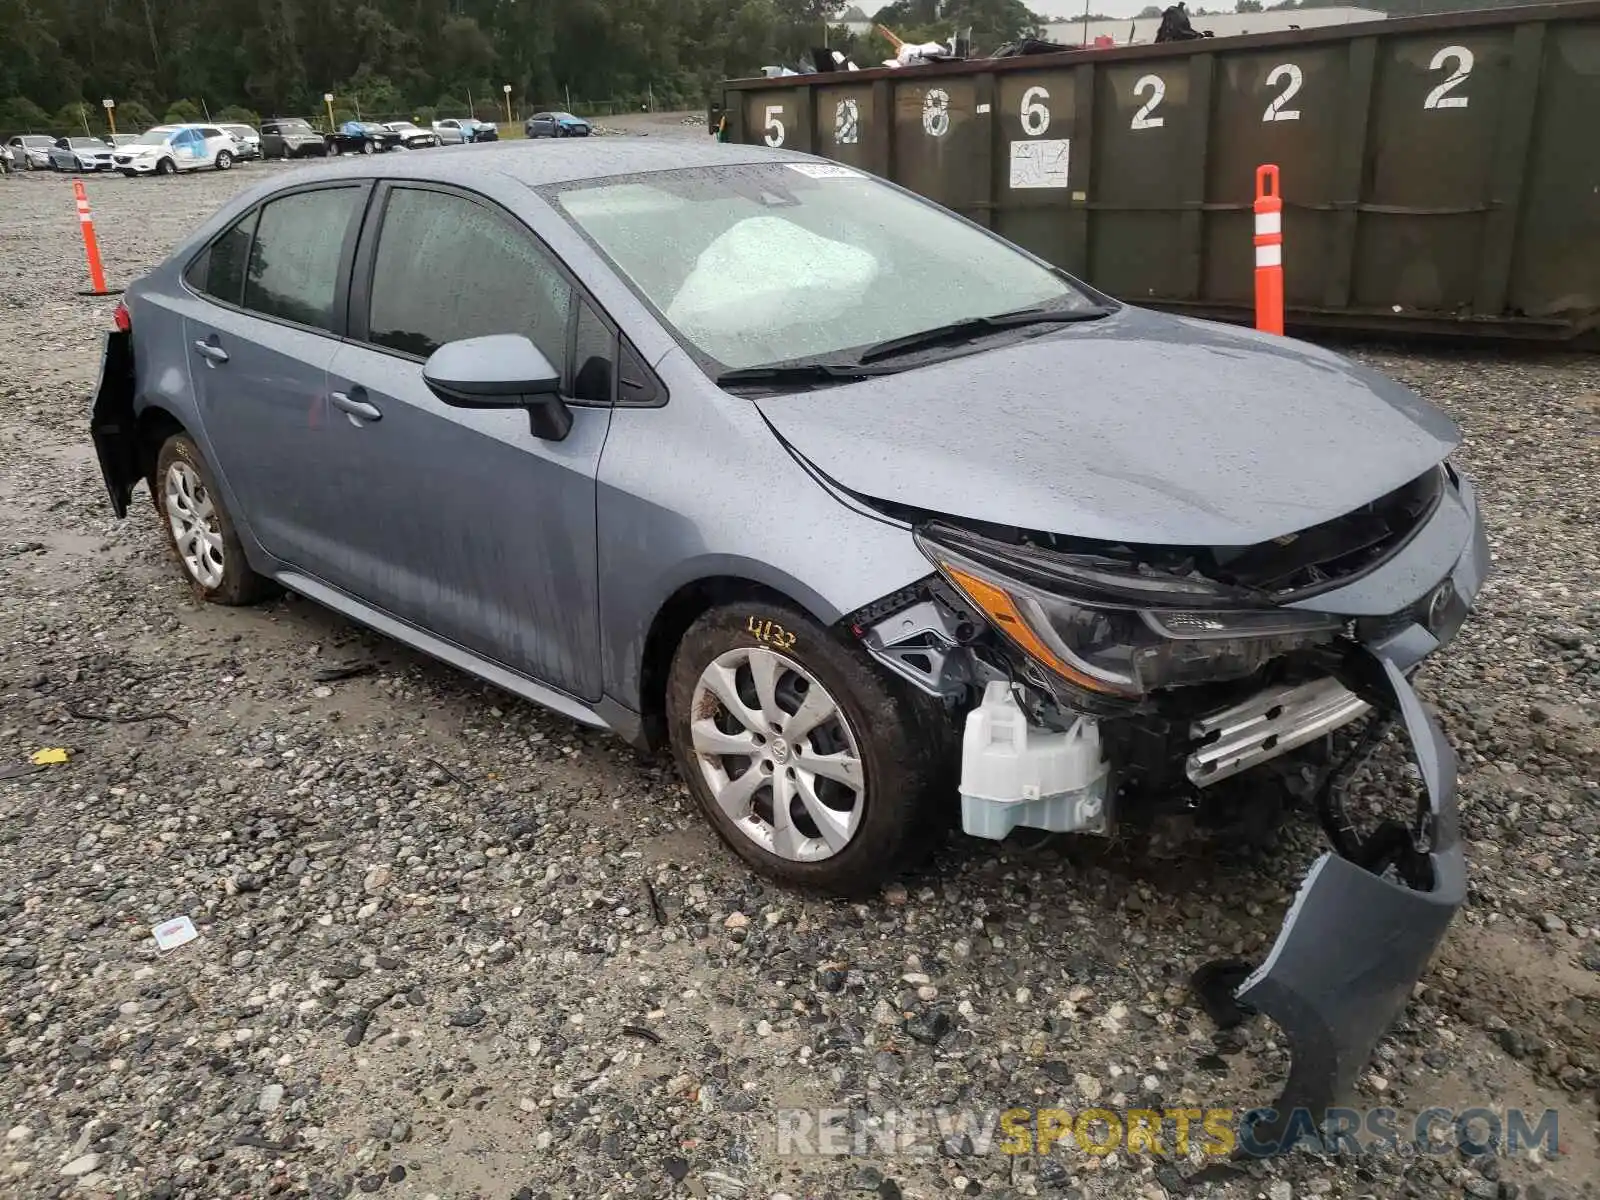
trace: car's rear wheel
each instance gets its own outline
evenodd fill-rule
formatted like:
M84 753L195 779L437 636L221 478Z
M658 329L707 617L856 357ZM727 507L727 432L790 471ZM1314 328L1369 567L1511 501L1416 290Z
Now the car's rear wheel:
M667 685L668 735L686 784L725 843L755 868L778 881L847 895L868 892L916 861L944 821L933 799L948 742L939 735L931 705L911 693L835 633L786 605L761 601L712 609L690 627L676 650Z
M168 437L158 453L152 491L169 542L187 577L208 601L229 606L249 604L272 592L272 583L252 569L214 483L213 475L192 439L183 432Z

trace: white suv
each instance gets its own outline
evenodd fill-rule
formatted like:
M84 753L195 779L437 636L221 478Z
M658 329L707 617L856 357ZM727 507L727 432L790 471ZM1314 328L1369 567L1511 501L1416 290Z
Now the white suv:
M239 155L239 146L232 136L216 126L195 124L157 126L142 135L138 140L118 148L114 156L115 168L126 176L145 174L164 174L210 167L220 170L230 169Z

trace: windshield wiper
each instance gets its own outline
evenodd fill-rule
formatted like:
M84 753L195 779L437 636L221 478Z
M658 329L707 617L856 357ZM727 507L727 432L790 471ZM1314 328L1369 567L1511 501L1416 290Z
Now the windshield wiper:
M1042 324L1064 324L1098 319L1110 314L1111 309L1096 307L1090 309L1068 310L1052 310L1028 309L960 321L880 342L869 347L858 356L858 362L865 364L884 358L952 341L959 341L993 331Z
M862 366L847 364L816 362L771 365L733 369L719 374L714 381L720 386L754 383L832 383L853 381L875 376L895 373L895 368Z

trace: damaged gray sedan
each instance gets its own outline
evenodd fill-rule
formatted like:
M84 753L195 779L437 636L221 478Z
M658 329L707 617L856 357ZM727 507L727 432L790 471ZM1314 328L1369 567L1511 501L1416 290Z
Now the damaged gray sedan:
M184 572L208 599L239 604L284 586L574 719L674 752L688 786L722 839L758 870L792 884L857 893L905 868L958 806L967 833L997 839L1019 829L1102 834L1164 803L1205 814L1238 776L1297 775L1334 846L1312 867L1270 956L1237 986L1237 999L1275 1017L1296 1049L1285 1105L1326 1106L1347 1084L1423 969L1465 892L1450 749L1407 680L1457 630L1477 595L1489 558L1472 485L1447 461L1460 438L1451 422L1400 385L1313 346L1123 306L974 224L857 170L795 154L728 145L667 146L619 140L599 146L505 144L474 156L379 156L269 183L238 199L126 295L94 408L93 433L118 514L144 479ZM1408 737L1424 786L1414 811L1366 829L1341 804L1340 773L1391 727Z

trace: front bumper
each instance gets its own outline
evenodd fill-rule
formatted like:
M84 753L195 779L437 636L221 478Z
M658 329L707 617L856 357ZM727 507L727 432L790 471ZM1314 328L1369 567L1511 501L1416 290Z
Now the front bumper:
M1404 728L1427 795L1408 830L1396 830L1385 863L1373 862L1373 847L1337 842L1347 855L1325 851L1305 875L1269 954L1231 994L1239 1004L1270 1016L1284 1032L1293 1055L1290 1074L1276 1103L1254 1115L1240 1141L1245 1153L1269 1154L1287 1150L1285 1132L1323 1126L1328 1109L1345 1098L1378 1041L1402 1009L1465 898L1466 868L1460 840L1454 752L1407 678L1424 658L1454 637L1478 596L1491 564L1486 533L1471 482L1455 478L1442 504L1402 552L1370 574L1306 603L1307 608L1350 615L1355 638L1328 676L1269 690L1190 723L1184 775L1201 788L1311 743L1375 710ZM966 797L973 720L963 758L964 825L970 832L1003 837L1012 825L1092 831L1106 819L1097 777L1066 756L1076 732L1042 735L1037 756L1052 769L1006 779L1008 791ZM875 629L866 644L887 666L894 647L874 643ZM988 776L997 762L1017 763L1022 755L990 752ZM954 649L956 638L946 636L932 645ZM1047 822L1030 819L1034 810L1048 814Z
M1375 658L1379 683L1367 698L1394 710L1406 730L1427 794L1427 810L1419 824L1427 835L1426 858L1430 887L1416 889L1375 874L1329 851L1318 858L1303 881L1269 955L1234 992L1238 1001L1273 1018L1288 1039L1292 1059L1289 1077L1275 1104L1254 1114L1240 1142L1248 1153L1269 1154L1285 1151L1284 1132L1304 1128L1302 1112L1320 1129L1329 1109L1347 1094L1380 1038L1401 1011L1465 898L1466 870L1459 834L1455 753L1393 660Z
M128 175L155 173L159 160L158 158L131 158L126 162L119 160L114 164L116 170Z

